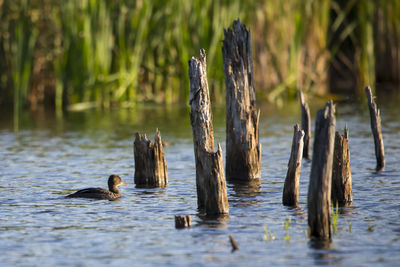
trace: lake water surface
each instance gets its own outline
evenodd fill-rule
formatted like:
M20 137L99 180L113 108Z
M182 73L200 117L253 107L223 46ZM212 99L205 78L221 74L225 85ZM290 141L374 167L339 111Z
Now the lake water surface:
M379 265L397 265L400 261L400 110L399 100L378 101L382 115L382 128L385 146L386 168L383 172L375 172L376 161L367 105L348 101L336 104L337 130L342 131L346 122L349 127L354 206L341 209L337 230L330 247L322 249L314 248L306 236L307 222L307 209L306 202L311 162L303 161L300 183L300 208L294 209L283 206L281 200L291 146L294 124L300 122L300 109L298 103L289 103L280 109L265 104L261 106L260 141L262 145L262 181L260 187L227 183L230 209L229 219L219 220L205 219L197 210L194 157L188 106L165 107L143 106L131 109L121 109L104 112L96 110L69 112L60 118L46 114L24 113L20 119L18 132L14 130L11 118L2 115L0 124L0 266L58 266L62 265L85 266L165 266L169 265L190 266L240 266L313 265L332 264L346 266ZM163 139L171 144L164 149L168 167L169 185L162 189L137 189L133 182L134 167L133 144L135 132L147 133L152 140L156 127L160 129ZM65 195L85 187L105 187L109 174L119 174L128 186L121 189L123 196L119 201L100 201L84 199L64 199ZM213 109L216 144L220 142L225 152L225 116L223 107ZM179 230L175 229L173 217L178 214L191 214L193 227ZM229 237L232 233L240 249L232 253ZM312 119L324 103L312 105ZM264 240L265 228L276 238L268 241ZM284 225L287 218L291 223L286 233Z

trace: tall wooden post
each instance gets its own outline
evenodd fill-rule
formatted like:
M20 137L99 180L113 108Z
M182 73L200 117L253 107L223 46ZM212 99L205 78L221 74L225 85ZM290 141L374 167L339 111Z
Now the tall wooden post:
M344 134L342 135L337 131L335 135L334 156L333 160L332 175L332 195L331 195L333 204L336 205L337 202L339 206L346 206L352 204L352 180L350 162L350 153L348 143L348 136L349 132L346 124L344 131Z
M324 108L317 112L313 150L312 163L308 193L308 223L310 236L319 240L331 240L331 216L330 212L331 204L331 183L335 126L335 108L332 101L329 101Z
M134 143L134 152L135 168L134 181L137 187L165 187L168 182L167 167L165 158L163 148L161 137L159 130L156 130L154 145L150 140L147 139L146 135L142 135L136 132L136 137Z
M286 177L284 187L282 200L284 205L291 206L297 206L298 202L299 188L299 183L301 167L303 152L303 143L304 131L300 130L298 123L294 127L294 133L292 143L291 153Z
M229 208L227 196L226 183L223 169L222 154L221 146L218 146L218 151L214 153L214 144L212 120L212 113L209 95L206 71L206 56L205 51L201 49L199 59L193 57L189 61L189 68L190 88L189 103L191 106L190 118L192 127L195 159L196 165L196 181L198 200L198 205L199 209L204 209L207 215L229 214Z
M381 124L380 111L377 107L372 95L371 89L368 85L365 89L365 90L367 97L370 114L371 124L371 129L374 137L375 149L375 153L377 161L377 163L376 170L379 171L383 170L385 166L385 162L384 147L383 139L381 131Z
M299 94L301 109L301 128L304 132L305 133L304 137L303 156L304 158L309 159L310 159L310 155L309 153L310 149L311 137L311 126L310 111L307 103L304 98L304 96L301 90L299 90Z
M222 48L226 88L226 174L228 179L235 180L249 181L261 178L261 146L259 143L259 117L260 113L256 109L256 98L254 85L252 55L251 46L250 33L240 21L235 20L232 27L224 30L225 37Z

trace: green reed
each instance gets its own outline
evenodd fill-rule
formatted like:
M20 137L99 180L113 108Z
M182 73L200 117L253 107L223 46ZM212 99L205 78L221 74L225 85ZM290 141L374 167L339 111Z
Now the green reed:
M331 210L332 226L332 232L335 233L338 231L338 222L340 214L338 203L336 203L336 207L333 206L333 202L332 205Z
M264 239L266 242L270 241L275 240L275 236L274 233L268 230L266 225L264 225Z
M286 234L284 238L285 241L289 242L291 238L290 234L289 233L289 229L291 220L290 218L286 218L284 225L284 229Z
M208 77L211 96L215 102L223 102L225 92L222 53L223 30L231 25L234 19L240 18L251 31L256 89L258 94L273 102L282 103L287 99L295 97L298 88L307 93L324 95L327 91L328 69L335 55L341 51L343 42L348 37L354 42L358 75L360 84L374 84L377 69L387 60L376 60L384 57L384 51L399 51L397 44L400 40L400 0L359 1L350 0L343 6L336 0L249 1L239 0L175 0L137 1L77 0L64 1L58 0L2 0L0 4L0 55L4 56L4 60L0 60L0 102L12 97L16 113L23 104L29 103L29 94L45 94L40 99L52 98L58 114L67 106L80 103L80 107L99 106L107 108L114 104L129 105L145 101L164 103L186 102L188 97L188 61L191 56L198 56L200 47L206 49ZM32 88L33 69L39 69L45 63L54 78L53 87L43 91ZM385 44L376 37L374 19L376 10L382 11L386 33L390 37ZM39 50L50 58L38 60L33 55ZM46 12L49 20L45 29L39 19ZM393 75L396 75L397 58L392 56ZM337 14L333 21L330 16L331 11ZM340 30L339 38L333 38L334 34Z
M127 102L134 103L138 101L174 102L186 100L189 85L187 60L193 55L197 55L200 48L204 47L207 51L209 68L211 74L222 73L222 60L217 60L216 54L221 53L219 48L224 26L240 15L240 2L220 1L184 1L180 0L154 1L120 1L112 3L105 1L87 1L62 1L61 11L57 16L62 38L59 57L56 66L58 81L66 72L73 77L67 77L68 84L58 83L63 89L58 91L67 90L70 96L69 103L96 101L105 106L109 106L111 102ZM215 79L221 84L221 74ZM62 94L58 93L59 101ZM212 85L215 78L210 80Z
M9 30L7 37L7 42L4 46L6 55L13 55L5 60L9 63L8 67L11 74L11 83L14 90L13 93L14 113L14 129L18 131L19 123L19 114L22 107L26 104L29 92L29 84L31 79L32 63L34 48L38 32L37 29L31 26L37 19L37 12L29 0L20 0L22 1L4 3L2 9L3 12L2 17L6 16L8 11L15 12L6 23Z
M292 1L271 1L262 5L262 9L258 13L255 24L258 31L255 36L261 36L263 45L256 52L260 54L256 60L256 65L264 66L265 69L256 69L256 81L260 82L261 86L270 89L266 91L267 97L270 101L282 101L288 97L292 98L296 95L297 89L302 89L307 92L314 91L323 84L324 77L326 77L327 61L327 57L326 53L327 47L326 40L329 20L330 0L309 0L305 1L297 0Z

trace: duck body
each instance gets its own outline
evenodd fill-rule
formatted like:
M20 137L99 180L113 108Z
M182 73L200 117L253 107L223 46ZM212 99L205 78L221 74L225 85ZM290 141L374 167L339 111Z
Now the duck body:
M115 200L121 197L122 196L120 192L119 193L115 193L105 189L101 188L87 188L78 191L74 193L67 196L65 197L72 198L76 198L78 197L83 198L102 199Z
M122 195L118 188L118 186L123 185L125 185L122 181L120 177L117 175L111 175L108 180L108 184L109 190L104 189L100 188L88 188L80 190L72 194L65 196L68 198L86 198L97 199L110 200L110 201L119 199Z

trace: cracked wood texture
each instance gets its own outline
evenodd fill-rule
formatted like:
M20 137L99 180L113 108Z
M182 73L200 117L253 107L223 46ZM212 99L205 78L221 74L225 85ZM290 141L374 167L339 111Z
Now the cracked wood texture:
M222 51L223 55L226 90L226 173L227 179L233 180L250 181L261 178L261 146L259 143L259 120L260 112L256 110L256 99L254 85L252 56L250 34L245 25L238 20L235 20L232 27L224 30L224 37Z
M204 209L207 215L229 214L229 209L224 171L222 157L222 151L220 146L218 146L218 151L214 153L214 144L212 120L212 113L207 80L206 67L206 57L204 49L200 49L200 59L192 57L189 61L189 70L190 86L189 103L191 107L190 117L193 135L194 150L196 167L196 183L199 209Z
M284 185L283 195L282 199L283 205L292 206L298 206L299 184L300 174L301 168L303 149L303 145L304 131L300 130L298 123L294 127L294 131L292 143L291 153L288 165L288 169Z
M332 175L332 193L331 198L334 205L338 204L340 206L349 206L352 202L352 179L350 163L350 153L348 143L348 136L349 132L346 124L344 130L344 134L342 135L337 131L335 135L334 156L333 160Z
M385 167L385 163L384 146L382 134L381 129L381 122L380 111L377 107L373 97L371 89L368 85L365 89L367 97L370 114L371 125L371 129L374 137L375 149L375 153L377 161L376 171L382 171Z
M336 122L335 117L335 108L332 101L329 101L325 106L325 107L317 112L313 150L311 171L308 192L308 224L310 237L318 240L331 241L332 234L331 225L331 187L332 169L335 127Z
M310 155L309 153L310 149L311 137L311 124L310 113L308 105L304 98L304 96L301 90L299 90L299 94L301 109L301 127L305 134L304 139L303 153L303 157L307 159L310 159Z
M160 133L158 129L156 131L154 144L149 140L147 139L146 135L142 135L136 132L136 137L134 143L134 154L135 166L134 181L137 187L165 187L168 183L167 166L164 154L162 142Z

